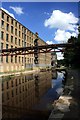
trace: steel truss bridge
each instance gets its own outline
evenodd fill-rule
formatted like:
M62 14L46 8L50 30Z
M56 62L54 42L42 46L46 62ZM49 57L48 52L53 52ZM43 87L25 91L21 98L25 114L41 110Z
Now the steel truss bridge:
M33 54L46 53L50 52L54 49L55 52L64 52L64 48L69 47L67 48L74 47L75 47L75 45L71 43L64 43L60 44L56 44L44 45L39 45L41 46L36 45L28 47L12 48L8 49L4 49L0 50L0 56L13 56L16 55L14 56L20 55L24 55Z

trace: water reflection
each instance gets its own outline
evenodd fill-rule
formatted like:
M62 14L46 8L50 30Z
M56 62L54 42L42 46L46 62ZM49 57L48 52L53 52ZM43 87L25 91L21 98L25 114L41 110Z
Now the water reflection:
M61 93L60 93L62 88L63 88L62 80L64 79L63 76L64 76L63 73L62 73L55 71L46 71L48 72L43 72L32 74L26 75L26 74L14 77L14 76L3 77L2 84L2 112L3 120L6 118L18 118L22 120L26 119L27 120L47 120L49 115L49 113L52 108L51 109L50 105L56 98L57 100Z
M56 70L52 70L51 73L52 71L52 79L57 79L58 75Z
M39 103L39 102L41 98L47 91L51 86L51 72L47 71L49 72L44 72L42 73L25 75L17 76L16 77L12 76L8 77L9 78L4 77L2 81L3 81L2 84L2 109L3 119L6 118L28 118L28 120L30 116L36 114L36 112L38 116L44 113L45 112L42 112L38 110L39 111L34 111L34 106Z

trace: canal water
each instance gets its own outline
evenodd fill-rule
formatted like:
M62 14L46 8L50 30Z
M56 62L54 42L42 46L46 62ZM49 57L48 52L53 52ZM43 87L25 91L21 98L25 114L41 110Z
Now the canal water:
M49 115L52 109L52 102L54 102L54 100L58 99L61 94L62 94L64 85L63 84L64 77L63 73L58 72L54 70L55 71L49 71L36 73L30 74L22 74L15 76L11 75L6 77L2 77L2 119L10 119L12 120L13 118L23 120L48 120Z

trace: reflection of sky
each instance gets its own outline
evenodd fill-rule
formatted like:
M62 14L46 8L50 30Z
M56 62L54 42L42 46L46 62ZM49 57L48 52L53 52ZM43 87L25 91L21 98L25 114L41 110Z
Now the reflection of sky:
M52 79L52 88L55 88L53 87L62 85L61 82L62 84L63 75L64 77L63 73L58 72L57 75L57 79Z
M62 87L63 73L59 73L58 71L58 75L57 79L52 79L52 87L47 93L44 97L47 99L51 100L55 100L56 99L60 96L59 93L61 93L63 88Z
M63 78L63 73L58 72L58 78Z
M48 105L54 101L54 100L58 99L61 94L63 90L62 86L63 74L64 73L59 73L58 71L57 75L58 73L57 79L52 79L52 88L49 89L43 97L42 97L38 106L35 106L35 110L36 108L39 109L46 109L44 108L48 109Z

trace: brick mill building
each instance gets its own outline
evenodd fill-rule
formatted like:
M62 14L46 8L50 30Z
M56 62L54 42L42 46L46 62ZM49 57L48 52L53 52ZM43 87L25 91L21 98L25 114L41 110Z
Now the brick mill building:
M34 46L34 41L36 38L36 34L34 33L19 22L15 19L12 17L7 13L1 9L0 10L0 23L1 23L0 27L1 37L0 35L1 43L1 49L16 48L23 47ZM17 71L30 68L30 69L34 69L35 68L34 65L35 67L34 58L34 54L29 54L27 55L10 56L1 56L0 62L1 60L0 68L0 72ZM49 66L51 63L51 54L49 53L39 53L38 58L39 63L39 67L45 66ZM38 36L38 45L45 45L48 44L44 41Z

